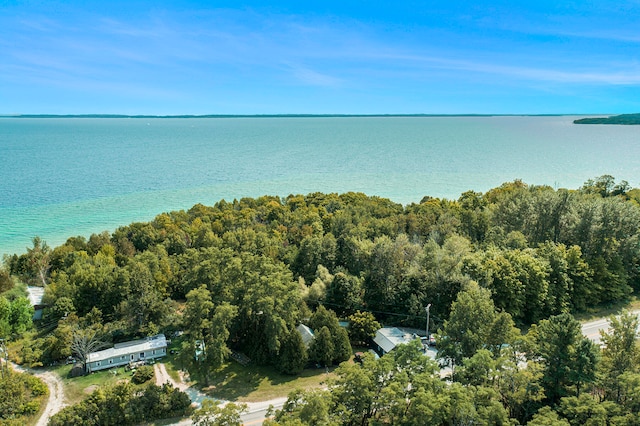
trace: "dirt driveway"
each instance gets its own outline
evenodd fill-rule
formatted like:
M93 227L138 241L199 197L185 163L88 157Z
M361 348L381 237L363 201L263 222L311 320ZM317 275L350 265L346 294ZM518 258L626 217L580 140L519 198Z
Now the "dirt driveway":
M172 379L168 373L166 369L165 364L161 363L155 363L154 366L155 377L156 385L161 386L165 383L168 382L176 388L180 389L181 391L185 391L189 386L182 382L179 383Z
M23 367L13 363L11 363L13 368L18 371L31 374L43 380L49 389L49 396L46 407L42 415L36 424L36 426L46 426L50 418L68 404L64 404L64 393L62 380L60 378L56 373L48 371L38 371Z

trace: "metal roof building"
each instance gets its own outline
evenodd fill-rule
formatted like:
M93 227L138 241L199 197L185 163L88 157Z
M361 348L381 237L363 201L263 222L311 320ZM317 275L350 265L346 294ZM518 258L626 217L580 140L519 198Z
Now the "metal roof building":
M115 344L114 347L89 354L87 365L89 371L96 371L117 366L125 365L131 362L144 361L161 357L166 355L167 342L164 334L161 334L143 339Z
M311 342L314 338L314 334L312 330L307 326L303 324L299 324L296 328L297 330L300 334L302 338L304 345L308 348Z
M28 294L28 298L30 302L34 309L33 319L36 320L42 319L42 310L43 306L42 302L44 294L44 288L35 286L28 286L27 289Z
M375 332L374 341L383 355L394 349L398 345L407 343L418 337L413 334L405 332L395 327L384 327Z

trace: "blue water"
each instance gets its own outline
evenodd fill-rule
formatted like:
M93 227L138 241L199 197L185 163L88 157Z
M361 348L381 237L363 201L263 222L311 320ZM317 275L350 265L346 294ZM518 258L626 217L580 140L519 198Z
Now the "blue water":
M546 184L556 187L578 188L586 180L606 173L629 181L634 187L640 185L640 126L600 126L572 125L573 117L411 117L315 118L135 119L0 119L0 254L23 252L37 234L54 247L73 234L86 236L135 221L147 221L161 212L188 208L198 202L206 204L248 196L302 194L316 191L329 192L358 191L386 197L403 204L418 202L425 195L455 199L466 190L484 191L517 178L533 184Z

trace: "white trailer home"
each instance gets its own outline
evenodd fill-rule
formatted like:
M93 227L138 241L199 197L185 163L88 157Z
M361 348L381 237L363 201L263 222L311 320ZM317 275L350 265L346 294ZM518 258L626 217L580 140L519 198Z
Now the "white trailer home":
M115 344L114 347L89 354L87 365L87 371L92 372L119 366L126 365L131 362L147 361L153 359L165 356L167 347L167 341L163 333L143 339Z

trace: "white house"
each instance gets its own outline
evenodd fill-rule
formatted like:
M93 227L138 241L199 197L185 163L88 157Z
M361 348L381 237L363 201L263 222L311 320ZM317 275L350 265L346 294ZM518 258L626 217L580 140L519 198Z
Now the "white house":
M131 362L144 361L166 356L167 342L165 337L162 333L154 336L139 340L119 343L114 345L114 347L89 354L87 365L88 372L97 371L113 367L125 365Z

